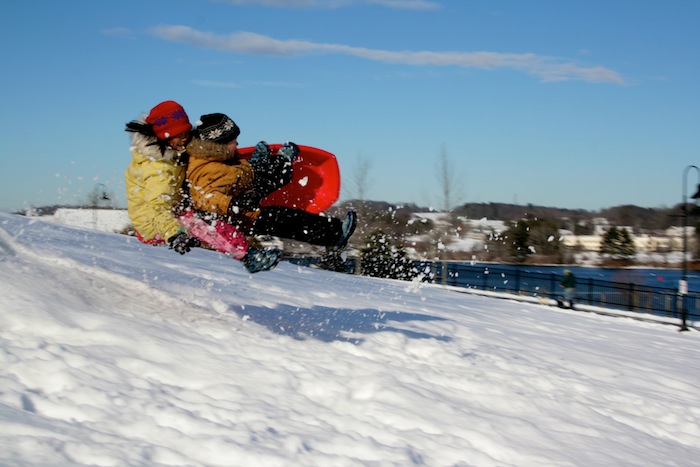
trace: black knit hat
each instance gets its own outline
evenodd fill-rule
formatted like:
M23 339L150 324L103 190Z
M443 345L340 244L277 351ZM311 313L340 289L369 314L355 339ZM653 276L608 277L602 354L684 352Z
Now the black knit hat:
M217 143L226 144L237 138L240 134L240 128L236 125L234 121L224 114L218 113L201 115L200 122L195 129L199 133L199 137L203 140L212 141Z

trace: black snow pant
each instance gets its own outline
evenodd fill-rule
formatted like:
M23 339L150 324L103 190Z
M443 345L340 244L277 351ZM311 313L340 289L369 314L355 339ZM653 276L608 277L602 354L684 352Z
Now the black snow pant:
M342 236L342 221L336 218L323 216L309 213L303 210L277 206L266 206L261 208L261 212L250 231L251 235L268 235L295 240L321 246L335 246Z

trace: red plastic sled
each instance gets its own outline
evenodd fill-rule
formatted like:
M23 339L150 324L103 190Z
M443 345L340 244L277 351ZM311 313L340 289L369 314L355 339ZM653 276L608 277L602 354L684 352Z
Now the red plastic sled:
M272 193L262 200L261 206L284 206L303 210L317 215L329 208L338 200L340 192L340 173L336 158L332 153L313 147L299 145L299 156L293 161L293 178L290 183ZM252 154L254 147L237 148L238 155L247 160ZM279 144L269 144L273 155L283 145Z

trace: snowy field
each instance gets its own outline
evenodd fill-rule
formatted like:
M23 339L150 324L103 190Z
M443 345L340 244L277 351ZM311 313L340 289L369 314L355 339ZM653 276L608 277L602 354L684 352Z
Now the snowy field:
M344 275L282 263L275 271L249 275L239 263L201 248L182 257L166 248L145 246L130 237L0 213L0 465L25 466L411 466L700 466L700 332L677 333L677 327L453 292L434 286Z
M125 209L90 209L68 208L59 208L52 216L42 216L41 219L65 225L81 227L96 230L110 232L120 232L132 225L128 213Z

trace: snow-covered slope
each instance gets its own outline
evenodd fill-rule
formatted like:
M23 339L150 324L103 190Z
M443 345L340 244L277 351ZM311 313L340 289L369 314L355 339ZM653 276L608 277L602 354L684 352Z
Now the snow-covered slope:
M130 226L131 222L128 213L125 209L90 209L68 208L59 208L52 216L42 216L40 219L69 226L79 227L108 232L120 232Z
M546 466L697 465L700 454L700 335L695 331L679 334L674 327L549 308L534 304L456 293L431 286L337 274L283 263L273 271L249 276L239 264L212 251L197 250L182 257L166 248L143 246L130 237L58 225L0 213L0 465L407 466Z

